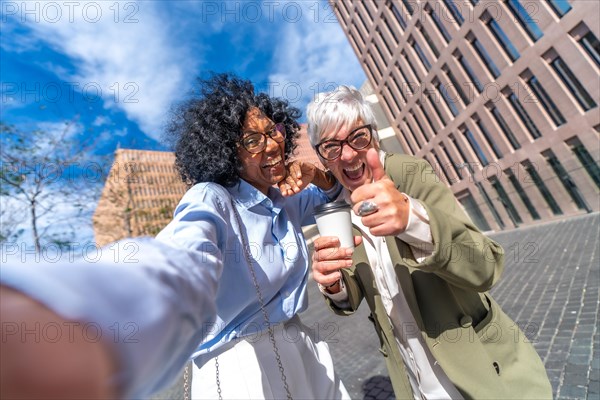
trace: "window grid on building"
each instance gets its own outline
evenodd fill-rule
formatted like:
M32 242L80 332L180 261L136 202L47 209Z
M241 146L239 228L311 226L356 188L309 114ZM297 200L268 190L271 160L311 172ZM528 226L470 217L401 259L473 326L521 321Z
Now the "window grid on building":
M517 178L512 172L511 170L506 170L505 173L508 177L516 192L520 198L527 209L531 216L535 220L539 220L540 216L530 199Z
M374 19L372 14L367 4L368 3L358 2L360 3L356 3L362 8L360 9L364 10L369 19L370 22L372 23Z
M448 90L448 85L442 85L441 82L436 80L434 84L440 95L443 99L449 110L451 111L452 115L456 117L460 113L456 105L456 100L449 95Z
M556 126L562 126L566 121L564 117L552 99L545 90L539 81L536 76L531 76L527 81L528 86L529 86L535 95L539 103L546 112L550 117Z
M405 31L407 27L407 23L399 8L395 3L391 1L387 1L386 4L398 22L402 29L403 30Z
M377 54L378 54L382 65L386 66L386 60L389 58L385 56L384 55L379 46L377 42L374 39L373 44L374 48L375 47Z
M393 53L392 47L391 49L388 39L386 41L383 33L379 27L376 30L376 31L379 35L379 37L383 43L387 51L386 53L388 57L386 58L391 58Z
M487 23L487 25L492 33L492 34L497 40L501 47L513 62L517 60L521 56L502 28L496 20L492 18L490 18Z
M437 96L435 96L435 92L430 91L426 91L426 97L429 101L442 124L442 126L446 126L446 122L443 116L441 111L438 106L438 103Z
M491 230L491 228L473 197L470 193L462 196L458 199L465 209L467 213L471 218L473 222L477 227L483 231L487 231Z
M573 96L584 110L587 111L597 106L595 102L572 71L563 60L561 57L556 57L550 63L557 74Z
M457 165L458 164L453 161L453 159L450 155L447 148L446 147L443 143L440 143L439 147L441 148L444 154L448 160L457 176L457 180L459 180L461 176L461 174Z
M400 112L400 106L397 99L394 94L390 89L390 88L386 86L384 90L384 94L383 99L389 110L391 114L395 115L396 114ZM390 97L394 100L394 105L393 108L389 101Z
M400 74L404 83L400 86L399 86L405 100L406 102L406 98L404 95L403 88L406 87L407 89L407 96L413 96L416 91L413 91L412 88L411 84L418 84L418 82L413 81L409 80L404 70L401 65L397 62L395 65L397 70Z
M495 177L490 180L492 185L498 195L500 201L504 207L507 213L515 225L522 223L524 222L521 217L513 203L510 199L505 190L502 184Z
M508 7L518 22L528 35L534 42L543 36L543 33L536 22L534 16L530 15L529 11L521 4L520 0L506 0Z
M466 74L475 86L478 92L479 93L483 93L484 87L473 70L471 66L461 53L457 53L456 57Z
M416 151L412 145L408 137L405 133L403 129L400 127L399 129L401 133L405 143L407 144L410 151L412 155L416 154Z
M452 16L455 23L456 22L461 27L464 22L464 18L461 12L456 4L453 0L443 0L448 10Z
M436 161L436 163L439 168L439 170L441 170L444 176L446 182L451 182L451 181L444 167L435 151L432 151L432 154Z
M600 67L600 42L596 36L589 30L579 41L581 45L594 61Z
M497 107L491 106L489 109L492 115L506 138L514 150L517 150L521 148L521 146L519 142L514 135L511 129L501 114Z
M454 87L461 99L465 105L466 106L470 104L470 100L466 94L453 73L450 69L447 64L444 64L442 68L446 75L450 81L451 85Z
M505 88L505 93L508 89L507 96L509 102L527 129L530 134L532 138L536 139L541 137L541 133L525 109L516 95L512 90Z
M430 49L436 58L440 57L440 53L437 47L428 33L422 24L419 24L418 27L419 31L428 45Z
M561 163L552 151L547 151L543 153L546 159L546 160L573 201L579 209L585 210L589 210L589 208L585 202L579 191L576 185L570 176Z
M482 196L486 202L496 222L500 227L502 229L504 229L506 225L505 224L502 218L498 212L495 206L487 192L483 187L480 182L474 182Z
M473 165L477 163L471 160L466 156L457 140L454 136L449 136L450 140L454 147L457 151L463 162L459 164L463 167L466 167L471 174L475 173L474 172Z
M419 109L427 122L427 123L434 135L436 134L436 130L432 121L430 117L426 111L425 111L421 102L417 100L416 104Z
M440 17L437 13L433 8L429 7L427 10L434 24L442 36L445 40L445 41L449 43L452 39L452 38L445 27Z
M414 37L410 37L409 42L420 60L426 71L429 71L431 68L431 64L426 55L421 47L416 41Z
M572 8L568 1L566 0L546 0L546 1L551 7L554 11L559 17L562 17L572 9Z
M414 64L416 63L412 62L405 51L401 51L403 52L401 53L409 67L415 77L417 81L418 82L422 82L421 76L420 75L417 71Z
M430 140L429 139L429 138L419 119L414 111L414 110L411 109L409 112L423 136L425 137L426 141Z
M395 90L396 91L390 89L393 95L396 92L394 91L398 92L402 98L402 99L405 105L407 100L404 94L400 85L399 85L397 80L394 74L392 72L391 76L391 80L393 84ZM397 100L394 95L394 100L398 106L399 111L402 108L400 103Z
M556 201L552 194L543 181L539 175L535 167L530 163L525 163L524 168L531 178L533 182L552 211L554 215L562 215L563 213L560 207Z
M489 146L492 150L497 158L500 159L503 157L503 153L501 151L498 147L493 137L488 130L481 120L482 119L476 118L478 119L475 119L476 124L481 132L483 136L486 140Z
M396 45L400 42L399 41L394 29L390 26L389 22L386 16L382 16L382 21L383 19L384 24L394 40L394 44Z
M492 59L490 55L481 42L477 38L473 37L470 42L473 48L480 58L482 62L495 79L500 76L500 71Z
M409 123L406 117L403 120L403 121L415 142L419 148L420 149L423 147L422 144L418 138L412 127Z
M568 143L572 151L575 155L592 180L593 180L597 187L600 188L600 168L594 159L590 154L582 143L576 138L569 141Z
M488 160L472 132L467 128L463 126L462 131L469 144L470 144L473 151L480 161L482 166L486 166L490 163Z
M404 6L410 15L413 15L414 13L414 3L411 2L407 0L402 0L402 2Z

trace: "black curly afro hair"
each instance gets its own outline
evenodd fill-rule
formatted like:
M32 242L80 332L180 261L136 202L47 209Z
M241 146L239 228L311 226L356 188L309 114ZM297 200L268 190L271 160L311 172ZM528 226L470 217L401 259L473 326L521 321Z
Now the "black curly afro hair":
M184 182L191 185L201 182L213 182L226 186L232 186L238 183L241 164L237 154L237 144L242 134L242 127L247 111L256 106L269 118L276 123L283 123L286 129L285 156L289 157L294 151L299 130L297 120L301 114L300 110L290 106L286 100L270 97L264 93L255 93L252 83L229 74L213 74L209 79L198 79L199 95L184 102L175 109L173 118L167 127L166 138L172 145L176 156L176 166Z

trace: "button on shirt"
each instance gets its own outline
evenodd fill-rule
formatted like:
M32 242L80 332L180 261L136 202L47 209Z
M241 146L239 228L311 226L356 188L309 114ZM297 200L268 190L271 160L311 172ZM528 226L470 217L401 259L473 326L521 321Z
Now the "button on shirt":
M253 269L271 324L278 324L286 321L307 307L306 285L308 274L308 253L301 226L314 223L313 210L315 206L326 202L338 195L340 186L336 186L326 193L311 185L297 195L284 198L277 189L271 188L267 196L241 179L239 184L228 188L212 183L200 183L191 188L184 196L175 211L174 219L156 238L186 248L202 252L206 268L214 269L220 277L216 299L217 317L214 325L207 327L209 332L194 354L196 363L200 366L214 356L213 352L234 339L255 334L266 329L250 267ZM243 236L246 240L251 258L250 266L243 250ZM238 223L231 198L242 221L242 226Z
M363 241L379 293L387 314L391 322L399 351L406 366L411 386L416 399L462 399L462 397L436 361L426 345L402 291L387 246L385 237L370 236L369 229L362 225L361 218L352 213L352 223L363 233ZM416 200L404 194L409 200L410 205L409 220L405 231L399 234L398 238L410 245L417 262L421 261L433 253L433 242L427 213L424 207ZM332 299L338 307L343 308L347 303L348 293L344 289L333 295L321 290L324 294ZM339 197L351 204L349 192L345 189ZM380 152L380 158L383 166L385 156L385 152Z

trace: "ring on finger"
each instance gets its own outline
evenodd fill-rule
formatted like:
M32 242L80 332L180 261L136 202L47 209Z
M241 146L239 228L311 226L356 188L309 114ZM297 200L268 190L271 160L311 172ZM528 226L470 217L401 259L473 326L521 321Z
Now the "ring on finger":
M378 211L378 206L375 202L369 201L363 201L359 207L357 212L358 216L363 217L374 213Z

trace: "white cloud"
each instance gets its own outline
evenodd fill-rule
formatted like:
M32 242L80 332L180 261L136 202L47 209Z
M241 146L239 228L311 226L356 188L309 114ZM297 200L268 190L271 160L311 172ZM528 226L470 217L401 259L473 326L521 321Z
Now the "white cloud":
M324 9L324 2L298 2L302 7L303 17L297 22L289 21L283 25L283 30L278 34L279 38L275 52L275 62L269 79L271 86L270 92L277 96L285 97L297 107L304 108L316 93L329 90L340 84L347 84L359 87L367 79L352 49L337 20L330 9Z
M53 2L54 6L45 10L44 2L37 2L40 15L39 22L32 21L33 17L18 20L31 29L34 37L49 44L57 51L70 57L76 68L74 73L56 64L52 70L61 75L60 78L68 82L73 82L74 88L90 99L102 97L108 107L115 107L124 111L129 119L136 122L146 134L156 139L160 138L163 123L171 104L181 96L180 87L186 82L195 63L169 33L167 25L163 23L159 2ZM61 17L57 18L55 8L61 11ZM30 47L31 43L26 41L25 46Z
M107 125L111 122L110 118L109 118L105 116L97 116L93 122L92 125L95 126L100 126Z

